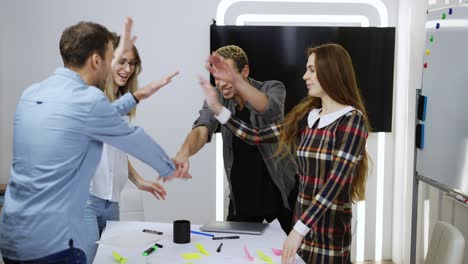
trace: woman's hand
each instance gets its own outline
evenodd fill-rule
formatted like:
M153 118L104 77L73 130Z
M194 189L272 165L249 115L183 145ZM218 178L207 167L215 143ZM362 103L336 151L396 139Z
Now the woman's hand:
M165 188L161 185L155 182L151 182L143 179L140 179L136 185L137 185L138 189L151 193L156 199L161 200L159 199L165 200L167 194Z
M206 98L206 102L208 106L215 114L215 115L219 115L223 107L219 102L218 96L216 92L215 91L216 88L211 85L208 80L200 76L199 77L199 82L201 86Z
M286 240L284 241L282 251L282 264L287 264L294 263L296 254L302 242L304 237L296 231L293 229L289 234Z
M116 67L117 63L123 54L127 51L133 50L132 49L133 45L137 38L136 36L132 36L132 31L133 21L130 17L126 17L125 19L123 28L121 33L121 37L119 42L118 47L116 47L114 52L114 56L112 60L111 65L113 69Z
M179 74L179 70L166 76L159 80L154 80L142 88L134 92L133 95L140 101L149 97L156 93L157 91L171 82L172 78Z

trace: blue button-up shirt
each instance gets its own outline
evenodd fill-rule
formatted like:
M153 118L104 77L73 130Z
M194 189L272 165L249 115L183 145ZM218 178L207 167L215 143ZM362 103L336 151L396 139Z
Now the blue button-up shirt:
M0 220L0 249L3 256L10 259L21 260L37 259L69 248L69 240L73 239L75 247L82 248L84 240L83 219L85 204L89 194L90 177L94 174L100 160L103 142L114 146L150 165L164 177L173 173L176 167L162 148L140 128L131 126L121 117L135 107L136 102L131 94L126 94L112 105L98 88L86 85L78 74L66 68L59 68L52 76L40 83L32 85L23 93L17 106L14 123L13 156L10 181L6 191L3 211Z

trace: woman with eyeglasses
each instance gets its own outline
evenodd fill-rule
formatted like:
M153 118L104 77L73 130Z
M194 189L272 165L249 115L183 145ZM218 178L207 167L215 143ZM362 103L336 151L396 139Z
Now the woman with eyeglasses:
M97 251L97 246L96 241L99 240L103 230L106 226L106 221L118 221L120 218L119 204L120 194L129 178L139 190L150 192L157 199L165 199L166 195L166 190L158 183L148 181L141 177L135 170L129 161L127 154L118 149L104 143L101 159L95 174L92 178L90 188L90 193L86 208L84 217L87 233L84 249L87 259L87 263L92 263ZM160 80L155 80L139 90L137 77L142 71L140 55L134 45L133 49L124 53L120 58L107 79L104 92L112 103L127 93L131 93L137 103L141 100L150 96L170 82L173 77L178 74L178 71ZM136 111L134 107L127 115L122 117L128 122L135 117ZM116 34L113 41L115 48L118 44L120 39Z

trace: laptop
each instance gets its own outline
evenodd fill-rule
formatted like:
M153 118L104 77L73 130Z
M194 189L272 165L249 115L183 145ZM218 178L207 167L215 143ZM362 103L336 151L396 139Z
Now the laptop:
M261 235L265 231L269 224L267 223L254 223L244 222L222 221L216 221L204 225L199 229L206 232L214 232L231 233L244 234Z

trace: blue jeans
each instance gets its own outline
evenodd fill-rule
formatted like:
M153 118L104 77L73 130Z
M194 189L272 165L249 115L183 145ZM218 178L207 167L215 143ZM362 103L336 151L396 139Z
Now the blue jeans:
M81 264L86 264L87 262L85 254L81 249L71 247L71 248L39 259L24 261L11 260L3 257L5 264L62 264L66 263Z
M99 240L103 230L106 226L106 220L117 221L120 219L119 214L119 203L107 200L102 199L94 196L90 194L85 211L84 220L85 227L86 233L86 242L85 240L84 250L86 254L88 263L93 263L97 250L98 244L94 242Z

